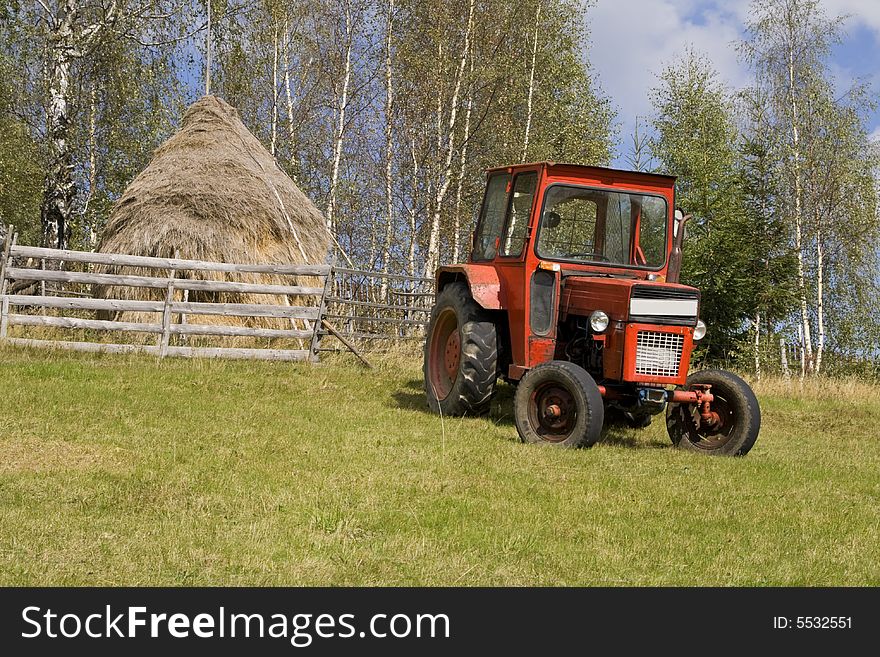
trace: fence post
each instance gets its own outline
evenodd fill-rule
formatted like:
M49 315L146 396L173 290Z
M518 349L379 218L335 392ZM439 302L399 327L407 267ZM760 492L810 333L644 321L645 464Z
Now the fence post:
M8 323L9 300L7 295L3 295L2 300L2 306L0 306L0 339L5 339L7 335Z
M331 290L335 276L335 257L331 260L330 267L330 271L326 274L324 288L319 304L318 315L314 322L314 328L310 346L310 360L317 361L320 346L322 322L326 313L326 300Z
M171 312L171 305L173 301L174 288L175 288L173 279L168 285L163 309L162 324L162 331L160 339L160 357L165 357L167 354L170 338Z
M781 358L781 365L783 376L786 380L790 378L790 373L788 364L787 353L787 349L784 338L780 336L779 342L780 346Z
M40 296L46 296L46 283L45 279L40 279ZM46 268L45 259L40 258L40 270L45 271Z
M5 294L6 284L6 270L8 263L10 251L16 235L14 225L8 224L6 237L2 254L0 254L0 294Z
M167 287L162 318L162 331L159 344L160 348L160 358L164 358L167 354L170 340L171 316L171 309L174 295L175 285L176 269L170 270L170 279Z
M5 242L2 254L0 254L0 298L2 298L2 302L0 302L0 339L6 339L8 328L9 300L6 291L6 271L10 255L11 248L15 241L17 236L14 225L9 224L7 230Z

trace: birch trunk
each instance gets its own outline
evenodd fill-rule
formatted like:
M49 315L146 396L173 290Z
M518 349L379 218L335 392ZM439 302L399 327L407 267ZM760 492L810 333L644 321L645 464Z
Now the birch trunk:
M207 16L206 33L206 47L205 70L205 96L211 95L211 77L212 55L212 17L211 4L212 0L205 0Z
M92 84L89 94L89 121L87 145L88 149L88 189L82 210L82 223L86 230L85 240L88 250L94 250L97 243L97 226L95 221L90 221L88 216L89 208L97 183L97 146L96 142L97 120L97 90L96 85Z
M801 364L801 373L800 377L802 383L805 376L806 368L806 362L804 345L803 326L804 325L798 324L798 349L799 353L798 356L800 360Z
M288 139L290 143L290 157L291 177L296 183L297 179L297 170L296 143L294 139L294 113L293 98L290 74L290 48L292 36L290 33L290 27L289 23L285 32L285 38L282 55L284 66L284 83L286 98L286 105L288 128Z
M378 247L378 239L376 230L370 230L370 238L367 259L367 267L371 270L376 271L376 262Z
M461 223L460 212L462 199L463 183L465 173L470 133L471 118L474 99L473 78L474 58L471 54L469 72L469 91L466 106L463 130L463 139L460 154L456 193L454 217L452 262L460 262Z
M792 137L791 152L794 170L794 198L795 246L797 253L798 290L801 314L801 378L812 368L812 343L809 318L805 266L803 230L801 172L800 159L800 150L798 118L799 112L797 100L795 94L795 78L794 73L795 67L793 47L790 44L788 51L789 100L790 104Z
M755 315L754 326L755 330L754 345L754 365L756 377L759 379L761 378L761 369L760 346L760 327L761 315L759 310Z
M44 187L41 211L42 239L44 247L66 249L68 244L69 224L75 193L75 185L72 174L73 164L69 133L70 127L69 123L71 84L71 64L76 51L74 26L78 10L78 0L64 0L60 5L56 16L47 16L51 32L49 38L47 130L49 163Z
M527 161L527 157L532 119L534 85L536 65L536 59L538 44L541 4L540 0L536 4L536 9L534 25L534 34L528 91L527 102L527 111L521 160L523 162Z
M273 41L273 66L272 77L273 81L272 92L271 142L270 145L270 152L273 157L276 155L278 127L278 93L279 77L278 73L279 61L279 37L278 22L274 22Z
M780 357L781 365L783 376L786 380L790 378L790 373L788 364L786 344L785 343L784 338L780 337L779 339L780 349Z
M334 139L334 153L331 174L331 178L326 215L327 226L331 234L335 234L336 191L338 183L339 173L345 134L345 120L348 101L348 96L351 74L351 59L353 44L353 31L351 9L346 5L345 20L345 55L341 88L338 98L338 109L337 124Z
M385 88L386 92L385 109L385 169L384 173L385 195L385 226L382 253L382 272L388 273L394 222L392 181L393 167L393 91L392 46L394 0L388 0L387 12L385 52ZM385 300L388 292L388 279L383 277L380 289L380 298Z
M454 136L461 84L468 58L470 54L471 38L475 5L475 0L470 0L464 47L455 79L454 89L450 101L450 114L447 128L448 132L444 163L442 169L442 174L438 181L438 186L433 210L424 277L432 277L439 263L439 253L440 221L444 199L450 183L453 153L454 149Z
M443 120L443 101L442 82L445 77L445 69L443 59L443 43L441 39L438 43L437 59L438 65L437 79L438 81L435 118L435 147L434 176L433 180L435 181L439 190L442 174L442 168ZM434 195L429 193L430 204L428 214L433 217L436 199ZM429 180L429 187L431 183Z
M73 176L74 163L70 141L70 119L72 100L72 67L74 60L92 55L108 31L112 31L122 12L118 0L112 0L101 5L103 13L99 21L83 25L79 22L80 0L60 0L54 13L41 1L49 31L45 64L48 81L48 100L46 110L46 127L48 147L47 175L44 184L41 212L42 241L45 246L63 249L68 247L76 188ZM53 264L61 269L63 264L59 261Z
M416 200L419 196L418 191L418 182L420 170L416 153L415 138L413 138L411 144L410 153L413 167L412 172L412 201L408 210L409 228L409 240L407 266L407 274L411 277L416 277L416 249L417 233ZM415 286L411 286L414 288L409 291L414 291Z
M821 370L826 336L825 329L824 306L824 251L823 238L817 210L816 248L817 246L817 277L816 281L817 289L817 309L818 341L815 360L814 373L819 374Z

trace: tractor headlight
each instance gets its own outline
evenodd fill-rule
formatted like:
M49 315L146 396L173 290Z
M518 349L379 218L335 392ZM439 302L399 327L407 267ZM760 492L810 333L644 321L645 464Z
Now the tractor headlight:
M693 335L693 340L697 341L701 340L706 334L707 330L707 326L702 320L698 320L695 327Z
M601 333L605 331L609 324L609 316L603 311L597 310L590 314L590 326L595 333Z

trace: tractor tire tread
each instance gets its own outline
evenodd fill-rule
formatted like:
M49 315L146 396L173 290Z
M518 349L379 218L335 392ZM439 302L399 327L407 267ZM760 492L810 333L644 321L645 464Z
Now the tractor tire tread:
M424 369L426 392L431 409L449 416L478 415L486 413L495 390L498 354L496 326L490 315L474 301L466 284L462 282L453 282L445 287L438 295L426 335ZM430 386L428 365L430 338L438 308L447 306L454 307L458 316L461 341L461 362L458 376L448 396L439 401Z
M723 446L713 450L704 449L692 443L685 435L691 428L680 411L679 404L671 404L667 405L666 423L669 436L675 446L682 449L715 455L730 456L744 456L751 450L757 439L760 430L761 420L760 406L753 392L747 383L737 375L724 370L700 370L690 375L685 386L695 383L711 383L714 390L720 390L739 410L738 418L739 426L735 427L736 434Z
M604 424L605 410L603 400L596 382L588 372L572 362L555 360L547 362L530 369L520 381L515 394L515 423L522 442L549 445L566 448L581 448L590 447L600 440ZM529 417L529 406L534 387L547 379L562 381L570 385L581 411L581 415L573 432L565 441L552 443L543 439L531 425Z

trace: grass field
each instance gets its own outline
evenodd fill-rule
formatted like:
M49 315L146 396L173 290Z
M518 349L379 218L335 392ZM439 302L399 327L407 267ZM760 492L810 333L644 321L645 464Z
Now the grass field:
M426 412L418 363L396 360L382 364L370 374L348 360L318 366L75 355L0 348L0 585L849 585L880 584L880 388L866 384L812 383L804 390L776 381L759 387L764 430L748 458L712 459L671 449L662 421L643 431L613 430L593 450L565 451L521 445L512 422L512 389L504 385L489 418L441 419Z

